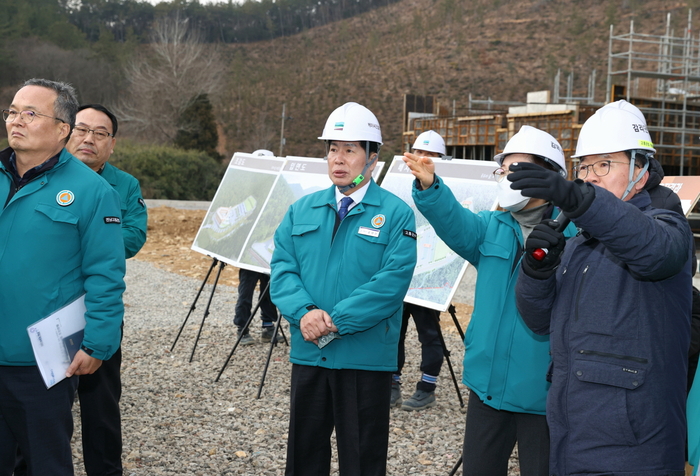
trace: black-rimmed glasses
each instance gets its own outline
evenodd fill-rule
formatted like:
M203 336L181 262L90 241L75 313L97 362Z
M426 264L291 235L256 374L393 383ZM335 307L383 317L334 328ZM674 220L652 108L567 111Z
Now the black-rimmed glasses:
M86 135L91 132L92 132L95 139L99 141L107 139L109 137L114 137L114 135L103 130L90 129L86 127L82 126L75 126L73 130L73 134L78 137L82 137Z
M579 165L574 168L574 172L577 178L581 179L585 179L588 175L591 169L595 175L599 177L605 176L609 174L612 163L629 164L626 162L609 160L607 159L596 162L592 164L584 165Z

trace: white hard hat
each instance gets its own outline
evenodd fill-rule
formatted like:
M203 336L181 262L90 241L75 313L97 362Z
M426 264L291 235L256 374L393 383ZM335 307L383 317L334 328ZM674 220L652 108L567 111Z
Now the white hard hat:
M564 154L559 142L550 134L542 130L527 125L523 125L519 131L508 141L502 153L496 155L494 159L500 166L507 155L518 153L534 155L540 157L550 164L554 166L555 170L565 177L567 176L567 172Z
M358 141L368 141L382 144L381 130L377 118L369 109L355 102L349 102L334 110L329 116L324 127L322 135L318 139L325 140Z
M437 153L443 156L446 155L446 150L445 143L442 137L434 131L430 130L422 133L417 137L412 147L415 150L424 150L424 151Z
M252 153L252 155L257 156L274 156L274 154L272 151L264 149L258 149Z
M639 108L625 100L620 100L607 104L600 108L600 110L616 108L617 109L621 109L635 115L640 121L646 125L646 120L642 112Z
M626 101L620 100L602 107L584 123L580 131L575 154L571 157L576 158L592 155L596 155L633 150L640 150L655 153L654 149L644 116L638 108Z

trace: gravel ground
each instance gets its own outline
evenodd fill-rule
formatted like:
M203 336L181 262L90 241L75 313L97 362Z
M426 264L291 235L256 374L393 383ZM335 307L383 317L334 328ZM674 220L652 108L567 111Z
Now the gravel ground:
M233 346L236 334L232 322L237 291L229 287L217 287L191 364L189 359L211 290L210 286L205 287L173 352L170 349L202 282L162 270L147 262L132 259L127 262L125 303L126 307L122 373L123 385L122 408L125 476L179 475L184 476L284 475L291 365L288 361L288 348L283 344L274 348L260 399L256 397L270 346L261 344L238 348L217 383L216 378ZM437 406L421 412L408 412L392 408L388 466L388 475L447 475L460 457L465 418L446 364L437 389ZM410 324L404 379L404 397L409 397L419 376L420 350L414 327ZM462 344L456 331L445 330L445 340L452 353L452 366L461 383ZM74 459L77 476L85 475L81 456L79 418L75 418ZM517 460L513 456L509 475L518 475ZM259 320L256 316L252 333L257 339ZM459 387L466 404L467 389L460 383ZM337 460L334 453L332 474L337 475Z

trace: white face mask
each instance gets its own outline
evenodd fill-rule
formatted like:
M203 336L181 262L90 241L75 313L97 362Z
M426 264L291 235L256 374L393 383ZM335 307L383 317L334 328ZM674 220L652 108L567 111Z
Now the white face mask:
M527 205L529 198L523 196L520 190L514 190L510 188L511 183L506 177L502 182L498 182L498 202L501 207L511 212L516 212L522 210Z

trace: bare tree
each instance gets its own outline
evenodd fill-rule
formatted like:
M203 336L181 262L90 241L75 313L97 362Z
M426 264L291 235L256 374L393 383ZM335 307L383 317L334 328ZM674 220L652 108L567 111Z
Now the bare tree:
M129 135L146 138L150 141L163 142L172 142L178 129L178 123L183 113L198 95L205 94L212 98L219 97L222 88L225 68L217 46L202 43L199 33L191 28L187 18L182 19L178 16L160 19L154 25L151 42L146 50L138 54L128 65L125 73L129 86L126 97L117 108L120 118Z
M279 143L279 130L270 124L267 111L261 110L258 113L254 128L249 139L247 146L250 149L266 149L271 150L275 148L275 139L277 138Z

